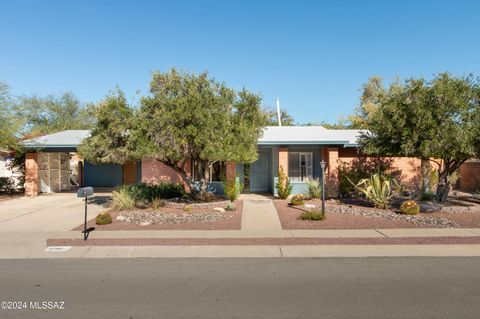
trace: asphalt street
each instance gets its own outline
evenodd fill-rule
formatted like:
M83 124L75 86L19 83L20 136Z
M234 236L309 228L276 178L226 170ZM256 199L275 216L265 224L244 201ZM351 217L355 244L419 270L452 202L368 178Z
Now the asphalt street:
M380 258L224 259L157 259L149 258L127 259L24 259L0 260L0 294L3 308L16 308L23 307L28 309L0 309L0 318L277 318L480 318L480 257L452 258L399 258ZM55 307L64 309L38 309Z

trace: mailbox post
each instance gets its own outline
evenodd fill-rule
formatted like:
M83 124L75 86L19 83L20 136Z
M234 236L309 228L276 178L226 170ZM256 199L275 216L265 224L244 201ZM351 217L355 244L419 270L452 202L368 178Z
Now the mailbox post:
M78 189L77 196L79 198L84 198L85 203L84 222L84 230L82 231L84 239L85 240L87 240L89 233L95 229L94 227L91 227L87 229L87 203L88 197L93 196L93 188L91 187L86 187Z

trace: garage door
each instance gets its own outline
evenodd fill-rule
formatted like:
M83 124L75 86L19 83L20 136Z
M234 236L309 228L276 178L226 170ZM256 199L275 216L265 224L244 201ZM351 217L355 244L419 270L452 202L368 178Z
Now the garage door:
M85 160L84 169L84 186L99 187L114 187L122 184L122 165L116 164L92 164Z

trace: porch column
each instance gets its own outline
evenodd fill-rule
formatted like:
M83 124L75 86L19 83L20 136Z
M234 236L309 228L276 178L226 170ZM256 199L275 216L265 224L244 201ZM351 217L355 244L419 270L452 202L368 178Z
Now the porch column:
M236 177L236 163L230 161L226 163L226 180L229 181L235 181Z
M339 197L339 179L338 175L339 157L339 153L338 148L332 148L330 147L325 149L324 150L323 154L326 155L325 161L327 162L326 175L326 195L329 197Z
M279 155L278 168L280 172L280 168L283 168L284 171L287 176L288 176L288 147L279 147Z
M26 153L25 166L25 195L30 196L38 196L39 192L39 186L38 163L38 153Z

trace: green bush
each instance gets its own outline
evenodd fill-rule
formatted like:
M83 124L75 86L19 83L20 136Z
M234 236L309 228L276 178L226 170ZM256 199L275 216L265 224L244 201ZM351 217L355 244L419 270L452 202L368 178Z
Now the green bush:
M276 189L278 190L278 194L279 198L284 199L286 199L291 193L292 187L290 184L288 176L286 175L282 166L281 165L278 174L278 181L276 185Z
M95 221L97 225L102 225L111 224L112 222L112 216L107 212L103 212L96 216L96 218Z
M236 206L232 203L228 203L225 208L226 211L234 211L236 210Z
M12 178L8 177L0 177L0 193L12 194L15 190L15 184Z
M432 201L436 198L436 194L432 192L427 192L420 194L419 199L421 201Z
M420 213L420 207L415 200L408 200L406 201L405 201L401 204L400 209L401 213L411 215L416 215Z
M121 186L115 189L112 193L113 198L112 201L112 206L119 210L127 210L135 208L136 205L139 198L140 191L136 188L128 187L131 185L124 185L126 186Z
M122 189L131 194L135 194L137 200L143 200L148 202L152 202L155 198L166 199L181 197L185 194L184 188L181 184L167 183L154 184L138 183L139 184L123 185L116 189L118 190Z
M154 198L152 201L152 207L155 211L156 210L166 206L166 202L163 200L159 198Z
M339 188L341 196L348 196L355 193L355 185L359 183L362 180L368 178L373 174L379 174L387 176L391 179L395 179L400 180L402 173L398 168L395 168L393 159L387 158L373 158L361 157L348 162L341 162L338 168L339 184Z
M303 220L322 220L326 219L325 213L318 209L314 209L314 210L304 212L301 214L300 214L299 218Z
M310 197L313 198L320 199L322 196L322 186L319 179L307 179L307 181L306 181L308 186L309 192Z
M367 178L361 180L356 184L352 183L358 191L364 195L368 201L370 201L375 207L385 209L389 207L390 200L393 196L393 194L389 177L379 174L374 174Z
M243 190L243 185L238 181L233 181L229 180L231 181L224 181L223 184L224 188L224 192L227 198L231 201L233 201L237 199L239 195Z
M297 206L305 204L304 203L304 198L303 194L295 194L291 199L291 205Z

